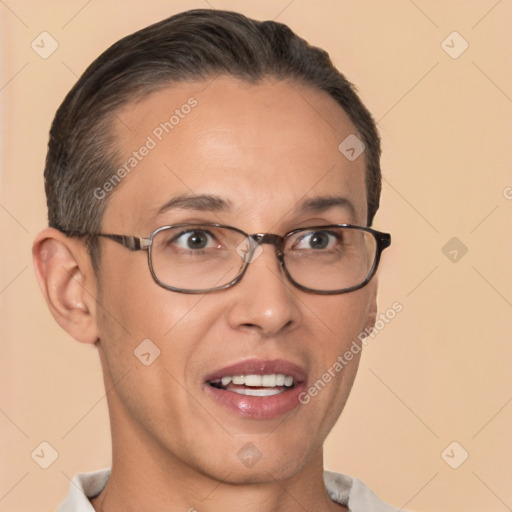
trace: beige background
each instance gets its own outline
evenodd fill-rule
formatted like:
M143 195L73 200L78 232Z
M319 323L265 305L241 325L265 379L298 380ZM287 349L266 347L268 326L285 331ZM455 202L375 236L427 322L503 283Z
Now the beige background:
M0 85L2 143L0 213L1 232L0 301L1 306L0 483L0 511L52 511L65 495L72 474L109 465L110 444L105 397L95 350L71 340L53 321L38 290L31 264L31 242L46 220L42 173L48 129L56 109L85 66L112 42L137 29L187 8L208 7L234 9L260 19L276 19L288 24L308 41L326 48L339 68L357 85L362 97L377 119L383 139L384 192L376 227L393 233L393 247L386 253L381 275L380 305L382 312L398 300L404 308L367 347L352 397L326 445L326 466L364 479L381 497L401 507L424 512L512 511L512 388L511 384L512 242L512 179L510 150L512 129L511 0L471 0L255 1L51 1L0 0L2 62ZM44 60L31 47L31 42L45 30L60 44L56 52ZM48 469L41 469L30 454L45 440L60 454ZM455 30L470 46L457 59L448 56L441 43ZM453 53L462 50L463 40L451 35L443 46ZM469 249L464 256L455 246L441 250L453 236ZM470 456L458 469L451 469L441 455L454 466L461 461L464 449ZM459 445L444 451L455 440Z

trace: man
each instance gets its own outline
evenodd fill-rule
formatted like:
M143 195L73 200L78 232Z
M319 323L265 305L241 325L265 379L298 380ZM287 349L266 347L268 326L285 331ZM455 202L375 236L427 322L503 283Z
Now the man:
M364 333L370 333L376 317L376 271L381 253L390 243L390 236L370 229L380 198L379 138L372 118L344 77L332 65L326 53L307 44L285 26L272 22L257 22L231 12L199 10L182 13L124 38L101 55L85 72L60 106L52 126L45 175L50 227L40 233L34 243L36 274L55 320L79 342L96 344L102 365L110 415L113 449L111 470L76 476L60 511L297 511L392 511L360 481L323 471L322 445L345 405L356 374Z

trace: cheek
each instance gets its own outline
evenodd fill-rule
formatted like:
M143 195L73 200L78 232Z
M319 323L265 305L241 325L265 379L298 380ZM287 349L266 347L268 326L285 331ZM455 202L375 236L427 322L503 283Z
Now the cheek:
M103 271L101 303L106 324L136 340L153 336L157 339L161 340L168 336L189 313L195 309L201 296L176 293L163 288L156 283L151 275L145 251L131 253L121 248L122 253L112 251L113 255L102 260Z
M327 407L329 411L327 421L335 419L343 407L350 391L356 375L361 355L364 347L361 341L366 335L371 324L372 305L376 290L374 284L370 283L365 288L350 293L336 296L319 296L312 298L308 301L306 309L309 313L310 334L316 346L314 368L311 381L307 385L315 387L312 392L318 407Z
M316 346L314 367L308 380L308 386L301 400L310 418L315 418L315 422L311 420L306 428L313 439L316 435L323 440L332 428L343 410L355 379L362 351L360 336L368 326L375 289L371 283L366 287L357 291L337 296L323 296L312 297L308 300L305 310L309 312L307 320L311 328L311 337Z
M178 377L184 373L184 369L192 364L196 353L200 348L201 342L219 316L218 303L208 296L176 293L165 289L155 283L148 269L147 261L138 261L128 260L122 272L120 265L113 261L105 262L105 269L98 309L98 328L103 349L113 378L119 378L127 369L139 366L139 362L134 356L140 344L149 339L160 350L159 363L173 372Z
M137 278L132 274L131 278L122 282L112 280L103 283L98 312L98 324L104 369L111 386L115 384L115 393L110 393L109 398L116 410L126 410L150 431L157 431L160 425L172 423L174 429L185 431L187 415L183 414L183 418L170 414L172 410L188 411L191 407L189 395L183 392L183 386L189 389L190 375L194 375L195 364L201 352L201 342L212 327L215 316L214 307L207 297L175 293L162 288L145 278ZM134 280L145 284L135 286ZM194 410L197 415L201 410Z
M328 296L308 296L304 303L310 325L317 324L317 328L325 331L326 341L330 351L338 351L355 339L371 324L372 307L376 291L374 283L370 282L367 286L359 290L345 294Z

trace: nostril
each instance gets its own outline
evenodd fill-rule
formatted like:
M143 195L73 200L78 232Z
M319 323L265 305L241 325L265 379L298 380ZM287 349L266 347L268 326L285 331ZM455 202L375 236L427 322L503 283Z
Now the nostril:
M260 327L256 324L250 323L244 323L240 326L250 329L257 329Z
M240 324L240 327L252 331L259 331L263 333L266 329L264 325L260 325L256 323L251 323L248 322ZM288 329L294 325L294 321L292 320L287 321L284 325L279 327L280 332L284 331ZM275 334L273 330L272 332L268 334L271 336ZM265 336L265 334L262 335Z

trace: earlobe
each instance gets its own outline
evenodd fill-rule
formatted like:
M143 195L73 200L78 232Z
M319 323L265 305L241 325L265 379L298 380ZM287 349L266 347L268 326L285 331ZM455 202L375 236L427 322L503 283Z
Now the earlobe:
M53 316L59 325L75 339L84 343L95 343L98 339L96 324L96 286L94 273L91 266L85 245L81 240L73 239L52 228L46 228L36 238L33 245L33 259L36 275L42 292Z

